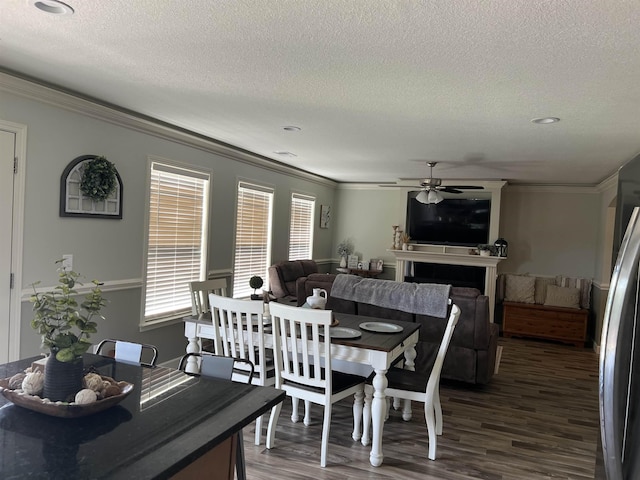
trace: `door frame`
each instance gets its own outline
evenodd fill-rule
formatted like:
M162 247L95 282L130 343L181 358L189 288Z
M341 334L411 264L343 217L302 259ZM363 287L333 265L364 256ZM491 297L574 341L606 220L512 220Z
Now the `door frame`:
M25 193L27 136L27 125L20 124L0 119L0 129L15 134L15 155L17 159L17 170L14 176L14 186L12 220L12 239L11 270L13 274L13 287L10 291L9 342L9 361L14 361L20 359L20 341L21 323L22 291L23 244Z

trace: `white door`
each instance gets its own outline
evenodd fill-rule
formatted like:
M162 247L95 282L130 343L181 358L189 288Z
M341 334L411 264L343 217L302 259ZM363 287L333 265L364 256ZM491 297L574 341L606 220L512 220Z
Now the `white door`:
M11 279L13 224L13 206L15 177L14 173L15 143L15 133L0 130L0 225L3 225L0 229L0 363L5 363L9 361L9 347L11 339L10 321L11 317Z

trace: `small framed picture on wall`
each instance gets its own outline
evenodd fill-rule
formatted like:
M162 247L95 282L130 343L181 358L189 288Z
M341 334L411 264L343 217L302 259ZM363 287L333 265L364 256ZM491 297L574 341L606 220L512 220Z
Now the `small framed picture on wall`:
M330 222L331 211L329 205L321 205L320 216L320 228L325 229L329 228Z

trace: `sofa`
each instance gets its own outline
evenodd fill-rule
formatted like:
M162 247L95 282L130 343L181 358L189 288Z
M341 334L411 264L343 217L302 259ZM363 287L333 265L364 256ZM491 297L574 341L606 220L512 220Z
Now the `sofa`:
M461 315L449 347L441 374L442 378L476 384L488 384L494 374L499 334L499 326L489 321L489 299L476 288L451 287L450 300L461 308ZM417 322L421 324L415 364L417 370L423 369L427 370L435 359L448 318L440 318L346 300L331 296L331 290L337 274L315 274L297 279L296 283L298 305L303 305L307 296L311 295L313 288L324 288L328 295L326 308L336 312L367 316L383 319ZM377 282L388 282L388 280L373 280Z
M282 261L273 265L268 268L269 285L272 298L277 302L295 305L297 304L296 282L298 278L310 275L318 272L317 262L310 260L302 260Z

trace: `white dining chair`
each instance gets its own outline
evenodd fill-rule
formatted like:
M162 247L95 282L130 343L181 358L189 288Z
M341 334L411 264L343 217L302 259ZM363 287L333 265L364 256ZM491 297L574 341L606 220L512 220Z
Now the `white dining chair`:
M98 345L95 351L97 355L104 355L112 357L119 361L141 365L150 366L155 366L158 355L158 349L153 345L136 343L113 339L104 339ZM111 349L108 351L109 345L111 345ZM150 359L148 360L149 355Z
M331 359L330 325L332 321L332 312L327 310L318 310L294 307L276 303L270 303L274 344L274 352L276 367L276 388L283 389L289 396L325 406L321 445L321 456L320 463L322 467L326 466L332 407L335 402L358 393L361 399L364 385L364 377L333 371ZM281 403L272 409L267 432L267 449L274 448L276 427L281 407ZM354 424L363 412L354 405Z
M226 297L228 287L226 278L219 278L217 279L213 279L201 281L194 281L189 283L192 302L192 315L200 315L210 311L209 301L208 297L210 293Z
M432 460L436 459L437 435L442 435L443 425L443 419L439 391L440 375L449 344L460 315L460 309L455 303L451 307L449 316L440 346L433 364L430 370L418 372L401 368L391 368L387 373L388 386L385 391L386 396L405 400L404 420L410 420L410 401L424 402L424 409L429 441L428 458ZM372 380L373 376L367 379L365 386L365 395L363 415L363 426L362 443L367 446L369 437L369 427L371 419L371 408L373 392Z
M213 352L217 355L247 360L254 366L253 372L243 371L241 363L235 368L233 376L233 381L241 381L250 376L252 384L263 386L275 385L275 370L272 353L265 347L264 326L264 303L260 301L253 301L229 298L214 294L209 294L209 303L214 330ZM256 419L255 436L255 444L260 446L263 421L262 415Z

